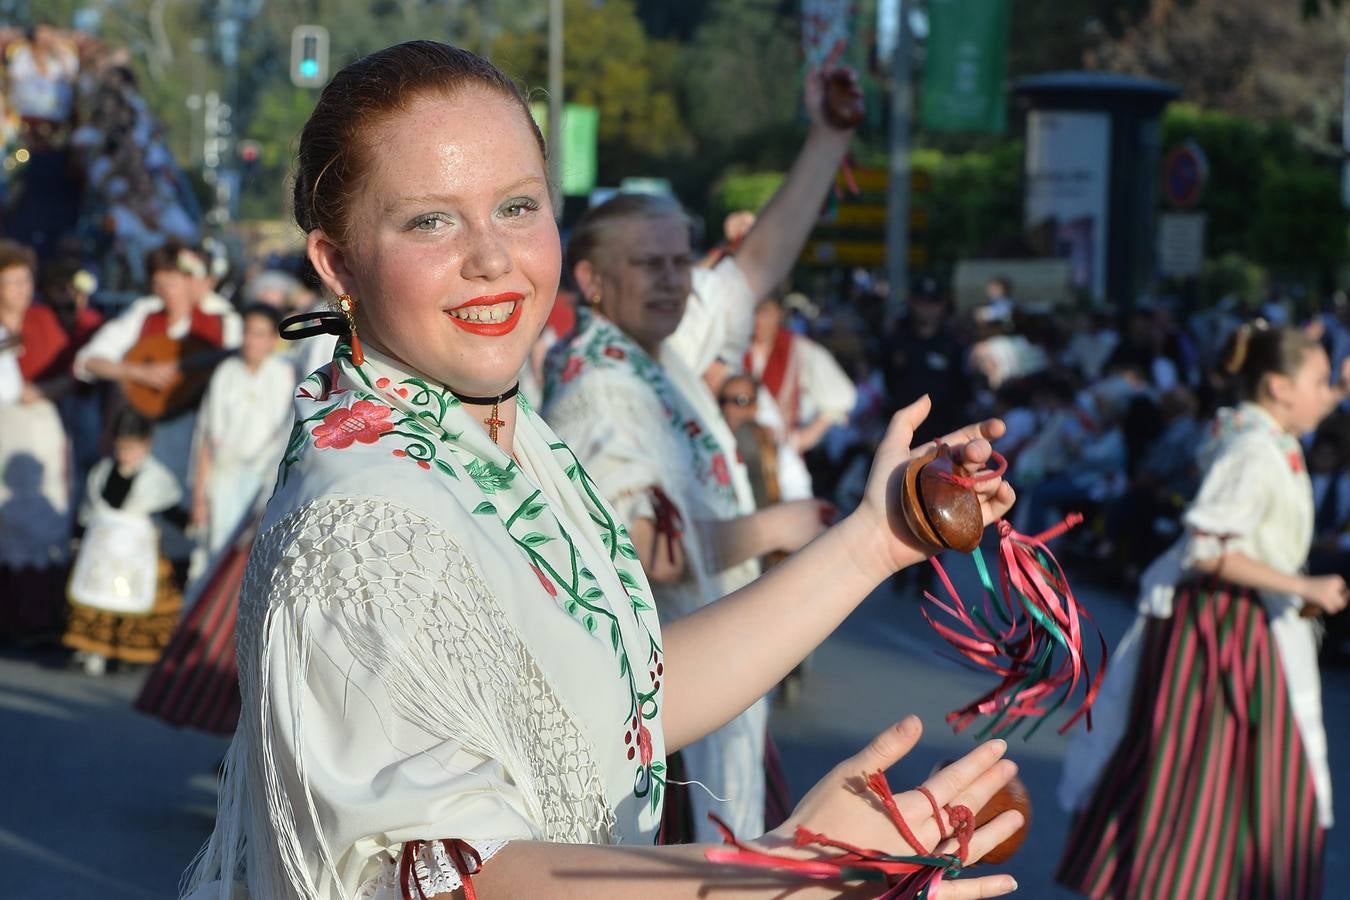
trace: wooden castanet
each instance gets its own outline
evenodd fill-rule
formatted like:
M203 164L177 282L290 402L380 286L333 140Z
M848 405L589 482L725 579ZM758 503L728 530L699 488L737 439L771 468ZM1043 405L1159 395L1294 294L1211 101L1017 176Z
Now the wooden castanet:
M178 365L178 374L165 388L157 388L128 380L122 382L123 392L130 406L142 415L155 420L180 412L194 405L204 393L215 365L233 352L219 348L207 341L193 337L180 340L161 335L143 335L123 357L123 362L129 364L168 363Z
M857 74L847 68L835 68L823 76L822 114L831 126L841 130L847 130L857 127L866 116Z
M951 455L945 445L938 444L924 456L911 462L905 472L901 489L900 503L905 521L913 537L928 550L936 553L949 548L968 553L978 547L984 526L979 500L973 488L954 481Z
M1024 821L1019 829L981 858L981 863L1001 864L1011 857L1020 847L1026 838L1031 820L1031 805L1027 788L1019 777L1015 776L974 816L977 829L1007 810L1015 810L1021 813Z

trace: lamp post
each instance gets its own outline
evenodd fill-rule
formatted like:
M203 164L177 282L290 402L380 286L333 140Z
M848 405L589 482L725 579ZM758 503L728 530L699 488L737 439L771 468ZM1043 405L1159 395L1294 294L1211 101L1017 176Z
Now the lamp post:
M549 0L548 88L549 99L547 146L548 150L549 178L554 194L554 210L556 218L561 219L563 208L562 177L563 150L561 137L563 132L562 126L564 85L563 76L563 57L564 51L563 28L564 9L562 0Z

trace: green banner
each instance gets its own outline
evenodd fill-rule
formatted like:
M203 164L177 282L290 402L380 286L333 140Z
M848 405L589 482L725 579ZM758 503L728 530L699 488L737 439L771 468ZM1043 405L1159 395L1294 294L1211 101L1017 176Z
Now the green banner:
M1005 69L1011 0L928 0L929 33L925 50L921 120L923 127L934 131L955 132L1003 132L1006 128Z
M597 152L599 112L597 107L575 104L564 104L562 118L561 151L561 169L562 191L565 196L587 196L594 189L597 178ZM548 137L548 108L546 103L531 103L531 111L542 132Z

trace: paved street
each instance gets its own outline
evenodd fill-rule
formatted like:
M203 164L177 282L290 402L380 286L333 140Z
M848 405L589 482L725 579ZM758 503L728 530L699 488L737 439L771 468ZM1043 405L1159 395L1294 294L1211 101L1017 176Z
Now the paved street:
M26 657L0 656L0 797L0 871L5 871L4 900L171 898L179 874L208 833L214 806L214 768L224 751L225 741L169 728L129 709L141 676L116 674L97 681ZM796 706L776 711L775 726L794 790L800 794L815 778L903 713L918 712L929 728L921 746L892 778L897 785L918 781L938 758L962 751L972 739L951 734L941 719L947 710L987 688L987 680L937 658L938 641L920 617L912 598L881 590L867 602L814 657L810 680ZM1047 727L1028 742L1015 740L1011 755L1019 762L1035 808L1031 837L1009 867L1021 885L1021 897L1066 898L1049 880L1068 826L1054 804L1054 786L1066 740ZM1326 705L1342 829L1330 833L1328 885L1350 884L1350 703L1350 670L1326 673ZM1123 600L1088 589L1081 592L1113 641L1125 628L1130 614Z

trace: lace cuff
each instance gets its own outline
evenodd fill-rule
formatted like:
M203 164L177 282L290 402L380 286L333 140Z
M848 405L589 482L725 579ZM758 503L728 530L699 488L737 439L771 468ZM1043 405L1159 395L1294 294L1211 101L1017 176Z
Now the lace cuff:
M416 875L423 894L430 899L454 891L463 886L462 878L440 842L429 842L422 847L415 865ZM404 900L399 883L397 857L381 856L379 860L380 870L375 876L363 882L357 892L355 900ZM507 845L509 841L485 841L481 842L468 842L478 853L482 865ZM481 871L481 867L469 873L473 875Z

